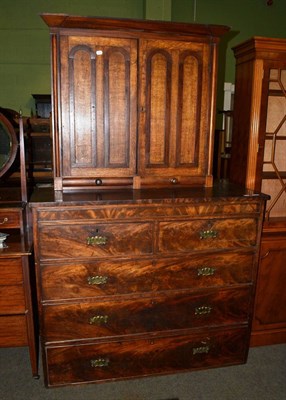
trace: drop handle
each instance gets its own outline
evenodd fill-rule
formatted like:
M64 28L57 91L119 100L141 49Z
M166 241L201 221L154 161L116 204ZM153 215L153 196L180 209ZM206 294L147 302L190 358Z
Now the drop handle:
M110 362L111 361L107 358L106 358L98 357L100 358L90 360L90 364L92 368L99 368L108 367Z
M98 325L98 326L102 325L106 325L108 321L108 316L106 315L96 315L89 318L89 324L92 325Z
M1 223L0 221L0 225L2 225L8 222L8 218L6 217L4 217L2 221Z
M207 315L211 313L212 309L212 307L208 306L200 306L195 308L195 314L196 316Z
M193 355L202 354L208 354L210 349L210 346L206 345L201 345L203 346L194 347L192 350Z
M89 285L103 285L107 283L108 279L108 277L106 276L97 275L95 276L89 276L87 277L87 281Z
M213 239L217 238L218 234L218 231L210 229L206 229L208 230L203 230L199 232L199 237L201 240L206 239Z
M94 236L90 236L86 238L87 245L91 246L95 246L95 245L99 246L103 245L103 246L107 244L108 240L109 239L105 236L100 235L96 235Z
M213 276L215 273L216 269L212 267L208 267L204 266L205 267L199 267L197 270L197 275L200 276Z

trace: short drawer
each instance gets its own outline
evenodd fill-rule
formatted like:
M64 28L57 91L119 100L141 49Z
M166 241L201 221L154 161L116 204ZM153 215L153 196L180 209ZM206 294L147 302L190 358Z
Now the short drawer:
M23 282L22 263L21 258L5 258L1 259L0 257L0 285L4 285L19 284Z
M0 314L4 314L9 315L24 313L25 311L25 302L24 289L22 285L9 285L5 286L0 286Z
M4 316L0 316L0 347L9 347L26 346L28 343L27 332L26 319L26 315L6 315Z
M21 211L16 209L14 210L6 210L0 211L0 229L13 228L20 228L21 224Z
M230 219L194 220L161 222L159 225L159 234L158 247L159 253L176 253L189 252L195 250L227 249L256 246L257 226L257 220L252 218Z
M246 361L248 345L248 330L244 328L203 332L187 335L158 337L146 339L122 340L118 341L80 345L63 345L59 347L46 347L47 371L46 382L48 386L56 386L68 384L110 380L124 378L134 378L142 376L165 374L204 368L224 366L244 363Z
M92 257L99 258L151 254L153 253L153 223L122 223L110 224L106 224L72 225L50 225L41 227L39 237L39 248L40 258L45 259L77 258Z
M45 341L77 340L100 337L111 337L119 335L136 334L147 332L157 332L169 330L189 329L199 327L241 324L249 322L249 307L251 296L251 286L242 288L200 293L189 293L181 292L174 294L146 298L122 299L111 297L106 301L74 304L48 305L43 307L43 336Z
M200 288L229 286L239 284L252 283L254 268L253 269L254 257L252 252L228 252L223 253L209 253L205 255L194 254L184 259L180 258L160 259L110 261L65 263L42 264L41 269L42 301L65 299L73 299L85 297L99 297L120 294L155 292L159 290L168 290L192 288L196 289Z

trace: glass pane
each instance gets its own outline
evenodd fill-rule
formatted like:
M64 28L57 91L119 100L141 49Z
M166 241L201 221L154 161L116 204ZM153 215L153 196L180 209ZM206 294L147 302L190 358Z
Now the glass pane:
M11 136L10 133L7 128L1 120L0 122L0 170L4 167L9 160L11 156L12 144Z

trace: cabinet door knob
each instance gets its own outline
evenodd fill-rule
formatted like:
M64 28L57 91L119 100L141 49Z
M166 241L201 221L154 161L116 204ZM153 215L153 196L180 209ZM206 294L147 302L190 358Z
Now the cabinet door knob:
M171 178L170 181L170 183L175 184L177 184L179 182L177 178Z
M103 182L102 183L102 179L98 178L95 180L95 184L98 186L101 186Z

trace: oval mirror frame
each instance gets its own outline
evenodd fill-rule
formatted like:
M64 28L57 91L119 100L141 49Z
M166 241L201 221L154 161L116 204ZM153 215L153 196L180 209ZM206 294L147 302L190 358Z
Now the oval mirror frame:
M9 169L15 160L18 149L18 142L15 130L9 120L1 113L0 114L0 123L9 136L10 142L10 147L8 157L5 163L0 168L0 177L2 177Z

